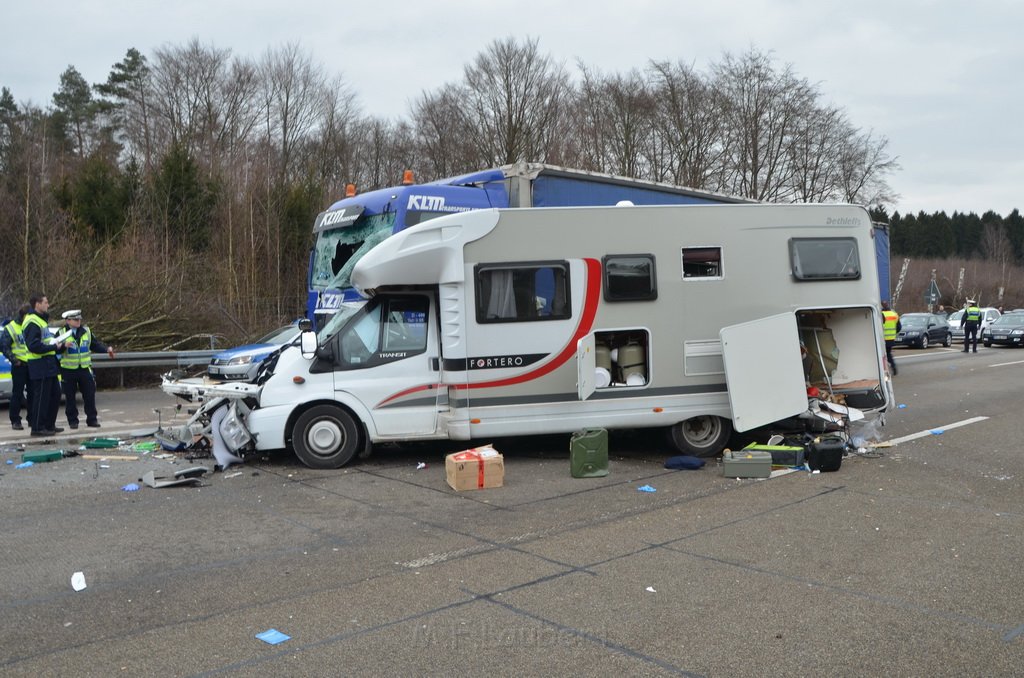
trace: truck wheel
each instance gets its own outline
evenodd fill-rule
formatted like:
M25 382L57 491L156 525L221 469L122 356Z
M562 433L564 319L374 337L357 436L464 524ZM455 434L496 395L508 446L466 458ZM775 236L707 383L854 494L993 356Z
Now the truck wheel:
M316 469L332 469L339 468L350 462L360 448L360 427L350 414L341 408L330 405L316 405L305 412L297 419L292 432L292 445L297 457L308 467Z
M732 433L732 425L730 421L716 416L699 416L682 421L668 428L669 443L678 451L685 454L701 457L715 456L724 449Z
M950 347L952 343L952 333L947 333L944 339L943 344L944 347Z

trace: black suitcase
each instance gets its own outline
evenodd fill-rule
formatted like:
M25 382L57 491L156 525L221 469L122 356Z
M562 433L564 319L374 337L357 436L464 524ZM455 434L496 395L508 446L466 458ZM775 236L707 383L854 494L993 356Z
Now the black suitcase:
M829 438L813 442L808 446L807 455L807 462L810 469L825 472L834 472L840 469L846 444L844 440Z

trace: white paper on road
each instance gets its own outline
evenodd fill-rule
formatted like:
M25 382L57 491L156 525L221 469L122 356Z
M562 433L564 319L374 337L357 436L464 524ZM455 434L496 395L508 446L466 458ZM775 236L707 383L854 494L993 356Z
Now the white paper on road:
M87 585L85 580L84 573L80 571L73 573L71 580L71 585L75 591L81 591L85 589Z

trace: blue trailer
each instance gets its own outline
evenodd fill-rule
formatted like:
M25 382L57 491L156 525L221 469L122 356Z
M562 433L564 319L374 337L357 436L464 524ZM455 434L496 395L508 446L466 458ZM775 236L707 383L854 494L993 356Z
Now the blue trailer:
M751 202L737 197L672 185L542 164L522 162L416 185L408 175L402 185L355 195L354 191L319 214L314 223L315 242L309 257L307 315L317 328L344 304L362 301L349 282L352 268L363 255L387 237L406 228L446 214L489 208L528 207L610 206L626 200L636 205L722 204ZM883 300L888 298L888 238L883 229L876 229L876 252Z

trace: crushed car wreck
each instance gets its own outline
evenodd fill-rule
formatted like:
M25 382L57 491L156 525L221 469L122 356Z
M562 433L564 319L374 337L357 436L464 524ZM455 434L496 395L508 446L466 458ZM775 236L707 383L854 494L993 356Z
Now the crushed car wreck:
M310 468L338 468L382 442L437 440L484 440L492 437L572 432L585 428L664 428L669 445L682 454L710 457L723 451L733 431L745 431L792 418L841 428L856 415L878 416L893 405L891 383L885 364L870 218L862 208L842 205L726 205L484 210L437 218L391 236L369 251L355 267L351 281L367 301L345 306L316 335L305 322L298 344L282 346L264 361L252 381L224 383L164 377L163 390L198 405L191 419L172 434L182 445L210 437L219 465L226 466L253 452L289 448ZM845 414L811 408L821 399L848 407Z

